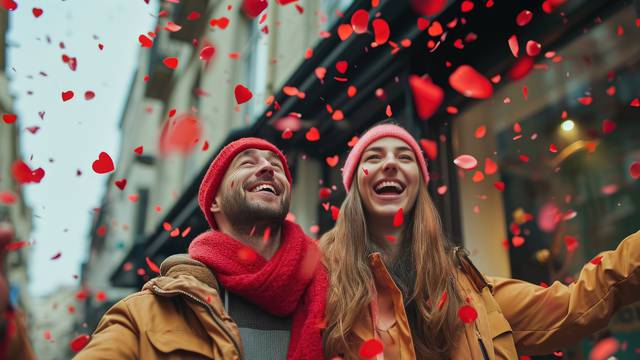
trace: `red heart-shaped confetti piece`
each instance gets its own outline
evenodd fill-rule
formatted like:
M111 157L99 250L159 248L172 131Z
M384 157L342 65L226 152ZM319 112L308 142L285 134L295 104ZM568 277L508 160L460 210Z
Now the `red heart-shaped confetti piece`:
M347 70L348 66L348 62L344 60L340 60L342 61L338 61L335 66L338 72L339 72L342 74L344 74Z
M41 8L37 8L35 6L32 10L33 15L37 18L38 18L43 14L43 10Z
M437 157L438 151L438 147L437 142L429 139L420 139L420 144L422 148L425 152L427 156L430 160L435 160Z
M541 49L541 44L535 41L531 40L529 40L526 45L526 52L528 56L534 57L538 55L540 53Z
M525 77L530 72L534 65L534 61L532 57L528 56L523 56L518 59L507 72L508 77L513 80L517 80Z
M516 20L516 24L519 26L524 26L528 24L531 20L534 14L530 11L525 9L526 10L523 10L517 15Z
M471 323L476 320L477 316L477 311L472 306L468 305L463 305L459 310L458 315L460 319L463 323L467 324Z
M388 24L384 19L380 18L373 19L372 25L374 32L375 43L378 45L383 45L388 41L390 34L390 28Z
M76 353L82 350L88 343L90 339L90 336L86 334L81 334L74 338L70 343L70 348L72 352Z
M613 132L616 128L616 123L613 121L609 119L606 119L602 121L602 130L604 134L608 134Z
M3 121L8 124L10 124L16 122L17 118L17 115L7 113L9 114L3 114L2 117Z
M150 48L153 46L153 40L152 40L145 35L143 34L138 37L138 40L141 45L141 47L145 47Z
M515 58L517 58L519 53L519 44L516 35L511 35L508 40L508 44L512 54Z
M449 78L450 86L463 95L470 98L483 99L489 98L493 93L493 88L489 80L469 65L462 65L453 72Z
M115 169L113 161L109 155L105 152L100 152L98 159L93 162L92 168L96 173L101 174L109 173Z
M213 46L209 45L204 47L203 47L201 51L200 52L200 60L205 61L207 62L211 60L215 53L215 49Z
M474 156L468 155L460 155L453 161L455 165L465 170L470 170L476 167L477 165L477 161Z
M436 14L440 12L444 7L447 1L445 0L411 0L410 4L413 10L417 13L422 16L431 16Z
M422 18L418 18L417 21L417 26L419 30L423 31L429 27L430 22L428 19Z
M61 94L63 102L65 102L73 98L74 96L74 92L70 90L69 91L65 91Z
M369 18L369 14L366 10L362 9L357 9L359 10L355 11L351 18L351 25L355 33L360 34L367 32Z
M95 93L94 92L89 90L90 91L86 91L84 95L85 100L90 100L94 98L95 97Z
M442 34L443 33L443 29L441 24L437 21L434 21L428 29L428 34L431 36L438 36Z
M362 358L369 359L374 357L382 353L384 349L384 344L379 340L374 338L364 341L359 348L359 356Z
M350 37L353 32L353 29L351 25L347 24L340 24L338 28L338 34L339 38L343 41Z
M630 174L632 178L636 180L639 179L640 179L640 162L636 161L637 162L633 162L630 166Z
M140 155L143 153L143 146L140 146L134 149L135 154L136 152L139 156Z
M331 217L333 221L335 221L337 220L339 216L340 208L332 205L330 209L331 213Z
M404 221L404 217L403 208L399 208L395 214L393 220L393 225L394 227L398 227L402 225Z
M471 11L474 7L474 3L472 1L466 0L461 3L461 11L464 13Z
M417 115L422 121L426 120L436 112L440 106L444 98L444 92L440 87L428 80L415 75L409 75L409 83L413 96Z
M498 190L502 192L505 190L505 183L501 181L498 181L494 183L494 187Z
M14 1L12 0L0 0L0 6L4 8L9 11L13 11L16 9L17 9L18 4Z
M115 181L115 184L119 189L124 190L125 188L127 183L127 179L125 178Z
M251 91L247 88L241 84L237 84L235 87L234 92L235 98L238 105L242 104L248 101L252 98L253 95Z
M306 132L305 137L308 141L313 142L317 141L320 139L320 135L317 129L318 128L312 127Z
M18 198L16 194L10 191L1 191L0 194L0 203L7 205L11 205L15 203L16 202Z
M339 156L337 155L333 155L335 156L328 157L325 159L327 164L331 167L335 167L339 161Z
M476 129L474 134L475 138L479 139L483 138L486 134L487 133L487 129L486 125L481 125Z
M172 69L176 69L179 63L177 58L175 57L169 57L164 59L163 60L163 64L169 68Z
M262 13L268 6L268 0L244 0L242 3L242 7L241 9L245 15L251 19L254 19Z
M229 24L229 22L230 22L228 18L223 16L217 19L213 19L210 21L210 25L213 27L218 26L219 28L224 30Z

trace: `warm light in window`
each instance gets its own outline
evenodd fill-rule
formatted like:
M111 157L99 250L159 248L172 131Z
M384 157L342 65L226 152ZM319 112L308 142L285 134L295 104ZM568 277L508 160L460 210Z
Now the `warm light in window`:
M568 132L574 129L575 125L575 123L571 120L565 120L561 125L562 130Z

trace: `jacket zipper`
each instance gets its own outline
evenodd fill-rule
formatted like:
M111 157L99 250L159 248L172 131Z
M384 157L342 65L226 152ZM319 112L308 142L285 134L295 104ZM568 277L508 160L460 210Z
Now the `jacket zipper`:
M482 342L482 337L477 327L477 324L474 323L474 327L475 333L477 337L481 350L484 360L489 360L488 352L487 351L483 341Z
M228 336L231 340L239 355L240 360L242 360L244 357L239 345L222 320L209 305L195 296L185 291L179 290L166 291L161 289L156 285L153 286L154 293L158 293L156 294L167 297L173 294L181 294L204 306L212 316L214 320L223 330Z

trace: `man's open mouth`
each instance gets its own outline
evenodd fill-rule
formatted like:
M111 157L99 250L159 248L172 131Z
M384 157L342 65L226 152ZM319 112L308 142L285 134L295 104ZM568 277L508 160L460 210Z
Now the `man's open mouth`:
M379 195L397 195L403 193L406 187L403 183L397 180L392 180L384 179L379 181L375 184L373 188L375 193Z
M279 195L279 191L277 190L275 186L269 183L256 183L249 187L248 190L250 192L267 192L271 193L275 195Z

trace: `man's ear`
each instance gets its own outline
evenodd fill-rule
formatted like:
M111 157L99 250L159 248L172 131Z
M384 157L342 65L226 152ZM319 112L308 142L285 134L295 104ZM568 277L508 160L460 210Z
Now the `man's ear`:
M216 195L214 198L210 208L210 211L215 214L215 213L219 213L221 210L219 204L219 199Z

